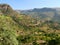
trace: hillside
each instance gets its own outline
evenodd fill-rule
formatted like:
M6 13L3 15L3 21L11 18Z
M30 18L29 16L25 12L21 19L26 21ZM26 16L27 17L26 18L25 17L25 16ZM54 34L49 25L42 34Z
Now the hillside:
M6 4L0 4L0 45L60 45L60 22L58 22L52 21L56 19L59 17L60 18L59 16L55 14L56 10L54 9L49 9L51 8L47 9L43 8L44 9L35 9L30 11L26 11L26 13L24 10L24 14L18 13L12 9L10 5ZM45 20L49 17L51 19L52 17L53 20ZM43 15L38 15L41 14ZM36 15L37 17L34 16ZM34 17L32 17L33 15ZM38 18L39 17L41 18Z

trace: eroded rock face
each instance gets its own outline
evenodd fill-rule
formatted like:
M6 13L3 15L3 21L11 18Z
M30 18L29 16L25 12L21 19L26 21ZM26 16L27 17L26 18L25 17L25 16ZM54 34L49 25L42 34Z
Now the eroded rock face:
M0 9L7 10L9 8L13 9L7 4L0 4Z
M2 14L12 16L19 15L19 13L18 13L14 10L13 10L11 6L7 4L0 4L0 15L4 15Z
M7 10L8 6L9 5L2 5L1 3L0 8L1 9Z
M7 13L12 11L13 10L10 5L6 4L0 4L0 11L3 13Z

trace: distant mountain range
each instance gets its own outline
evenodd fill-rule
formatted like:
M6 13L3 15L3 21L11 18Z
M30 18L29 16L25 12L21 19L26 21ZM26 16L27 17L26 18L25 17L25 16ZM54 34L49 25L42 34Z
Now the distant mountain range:
M41 9L37 8L33 8L35 9L25 10L15 10L19 13L22 14L29 15L35 18L37 18L37 17L42 20L50 20L60 22L59 18L60 20L60 8L39 8Z

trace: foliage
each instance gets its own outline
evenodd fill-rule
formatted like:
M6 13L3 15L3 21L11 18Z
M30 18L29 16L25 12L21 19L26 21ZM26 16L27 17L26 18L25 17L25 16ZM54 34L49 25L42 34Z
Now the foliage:
M18 42L16 38L16 29L13 28L16 28L14 23L12 19L11 18L7 16L2 16L4 15L1 16L0 14L0 44L3 45L18 45ZM13 26L13 27L12 28L12 26ZM14 32L14 30L15 30L15 31Z
M0 45L60 45L60 23L52 21L53 20L48 21L50 20L39 20L39 18L33 18L32 16L26 15L22 14L24 15L20 14L19 14L13 10L12 9L8 4L7 7L10 7L6 10L2 10L4 9L0 10L0 13L2 13L0 16ZM30 12L33 13L35 16L36 12L35 12ZM3 5L3 7L7 6L5 5L7 4ZM43 13L42 16L43 18ZM37 12L37 14L38 14L38 13ZM44 14L45 14L45 13L44 12ZM49 14L50 14L50 13L49 12ZM44 18L45 18L45 17L44 16Z

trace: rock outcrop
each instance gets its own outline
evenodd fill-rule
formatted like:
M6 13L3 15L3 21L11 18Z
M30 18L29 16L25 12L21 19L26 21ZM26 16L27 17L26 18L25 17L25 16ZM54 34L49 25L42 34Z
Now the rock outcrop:
M0 15L2 13L7 14L13 12L13 10L10 5L6 4L0 4Z

